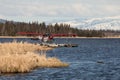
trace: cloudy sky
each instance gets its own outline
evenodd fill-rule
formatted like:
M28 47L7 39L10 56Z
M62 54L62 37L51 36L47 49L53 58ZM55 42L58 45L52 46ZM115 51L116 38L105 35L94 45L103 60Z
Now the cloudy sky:
M37 19L42 19L46 20L50 18L56 18L54 17L60 18L64 18L73 17L71 18L79 17L83 18L92 17L102 17L115 16L119 16L120 14L120 0L0 0L0 18L4 19L13 20L19 20L23 21L28 20L33 21Z

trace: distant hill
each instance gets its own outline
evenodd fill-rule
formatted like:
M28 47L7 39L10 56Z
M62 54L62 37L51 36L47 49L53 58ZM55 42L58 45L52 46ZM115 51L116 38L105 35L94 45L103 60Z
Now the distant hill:
M84 19L70 19L65 20L65 19L57 21L57 23L51 22L51 24L41 23L34 22L30 23L21 22L9 21L2 19L0 19L0 23L5 23L5 25L3 24L0 25L0 35L5 35L9 36L14 35L18 35L15 33L20 32L31 32L46 33L44 32L57 34L61 33L60 34L74 33L78 35L78 36L87 37L95 37L112 36L120 36L120 16L115 16L117 17L110 17L100 18ZM76 26L77 28L77 29L75 28Z
M1 19L0 18L0 23L4 23L8 20Z
M46 25L47 24L51 24L60 23L70 24L71 27L76 28L77 27L79 29L86 29L84 30L89 29L94 30L92 29L97 30L120 30L120 16L114 16L112 17L95 18L85 18L87 19L83 18L78 18L80 17L76 18L61 18L63 19L59 18L61 19L57 18L53 19L55 18L50 19L52 18L49 19L49 18L45 20ZM0 23L3 23L7 20L2 19L0 19Z
M76 27L80 29L87 29L102 30L120 30L120 16L113 16L115 17L110 17L98 18L84 19L79 19L81 18L77 19L74 19L66 21L61 21L58 23L63 23L70 24L72 28L73 27Z

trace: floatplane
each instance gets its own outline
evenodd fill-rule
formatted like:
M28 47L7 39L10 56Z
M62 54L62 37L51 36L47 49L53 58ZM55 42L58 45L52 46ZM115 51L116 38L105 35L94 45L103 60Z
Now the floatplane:
M32 40L41 40L40 46L41 45L51 47L76 47L79 45L75 44L66 44L68 43L60 44L55 44L54 41L54 37L75 37L78 35L74 34L53 34L47 33L43 34L39 33L27 32L20 32L16 33L19 35L30 36L34 36L34 37L30 39ZM37 36L39 37L36 37Z

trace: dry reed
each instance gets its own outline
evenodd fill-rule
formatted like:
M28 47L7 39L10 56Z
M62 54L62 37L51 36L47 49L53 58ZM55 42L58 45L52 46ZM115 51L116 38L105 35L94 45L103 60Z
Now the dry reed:
M12 73L19 72L28 72L37 67L66 67L69 65L66 63L62 62L58 59L54 57L47 57L45 53L39 54L41 53L35 53L35 51L40 50L48 50L52 48L49 48L41 46L28 43L24 42L13 42L11 43L0 43L0 73L9 73L14 72Z

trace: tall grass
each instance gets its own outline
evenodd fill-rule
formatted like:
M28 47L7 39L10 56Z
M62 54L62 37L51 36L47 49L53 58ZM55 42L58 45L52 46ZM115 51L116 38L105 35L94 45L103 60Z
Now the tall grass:
M10 42L8 43L0 43L0 55L6 54L10 53L8 54L24 54L29 51L30 52L41 50L47 50L52 49L44 46L41 46L38 44L35 45L30 43L24 42L19 42L19 43L15 41L11 43Z
M0 43L0 73L9 73L14 72L12 73L19 72L28 72L37 67L64 67L68 66L68 64L60 61L60 60L54 57L47 57L45 53L37 53L34 51L41 50L48 50L52 48L49 48L38 45L36 45L24 42L25 43L21 42L13 42L11 43Z

